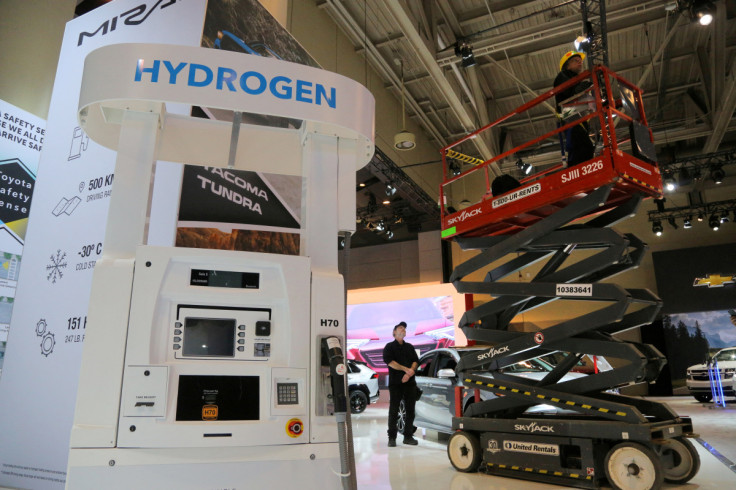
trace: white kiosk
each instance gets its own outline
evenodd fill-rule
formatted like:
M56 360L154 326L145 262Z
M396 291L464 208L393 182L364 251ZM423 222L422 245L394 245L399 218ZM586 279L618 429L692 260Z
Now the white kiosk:
M337 271L337 234L355 228L355 172L373 156L374 99L365 87L336 74L284 61L223 51L167 45L121 44L99 48L86 58L78 118L91 139L118 152L103 254L95 269L69 460L67 488L212 488L339 488L346 483L345 460L337 442L346 436L335 415L324 339L334 351L345 338L344 283ZM152 164L158 160L303 176L304 183L300 256L147 246L145 237ZM284 117L304 121L297 130L223 122L166 113L165 102ZM231 139L239 142L235 151L229 151ZM333 363L340 375L345 366Z

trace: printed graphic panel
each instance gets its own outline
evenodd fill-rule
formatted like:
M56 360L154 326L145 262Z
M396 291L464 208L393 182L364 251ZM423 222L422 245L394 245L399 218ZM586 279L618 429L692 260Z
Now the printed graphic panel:
M653 253L653 257L658 294L664 303L662 312L668 314L724 310L736 308L736 243L715 246L692 248Z
M28 150L37 152L36 145L42 148L27 229L22 271L17 287L0 385L0 485L14 488L63 489L65 484L70 431L73 421L79 371L94 264L101 256L116 154L90 140L78 125L77 116L81 80L85 56L98 47L118 43L143 42L199 46L206 0L175 0L161 1L117 0L106 4L68 23L62 44L45 133L37 131L39 124L21 116L27 125L14 135L25 138ZM14 198L13 211L31 189L22 184L26 174L37 174L24 156L12 155L0 159L19 158L23 163L6 163L0 167L5 176L13 171L13 194L0 194L0 201L9 196ZM0 251L19 256L20 248L3 245L15 241L5 238L22 235L25 225L20 214L7 217L14 226L0 230ZM11 257L3 259L8 269L0 268L0 296L8 297L1 286L17 272ZM13 120L13 126L20 126L21 121Z

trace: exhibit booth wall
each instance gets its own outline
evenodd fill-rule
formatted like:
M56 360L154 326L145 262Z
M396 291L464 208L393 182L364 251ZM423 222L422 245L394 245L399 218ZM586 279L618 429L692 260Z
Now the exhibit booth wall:
M206 2L202 0L150 4L143 13L137 0L117 0L68 23L65 30L49 112L46 139L40 159L38 176L28 225L24 255L26 267L21 271L8 341L8 348L0 384L0 419L2 426L0 441L0 485L24 488L62 488L65 482L69 437L74 411L78 378L94 264L101 255L116 153L91 141L80 128L77 117L81 78L86 54L104 45L128 42L170 43L199 46ZM188 107L168 107L169 112L190 111Z
M736 244L730 243L716 246L689 248L653 253L653 257L659 294L664 303L661 321L654 325L656 337L651 340L658 342L668 360L667 373L671 381L672 392L680 394L685 385L686 369L691 366L702 363L722 348L736 347L736 326L731 322L729 310L736 310Z
M437 348L468 345L467 339L462 331L457 327L457 323L465 312L465 295L457 293L453 285L445 283L420 283L383 287L349 290L347 296L347 343L346 354L348 358L364 362L379 374L379 384L386 387L388 369L382 359L382 352L385 345L393 340L393 327L403 321L407 323L407 335L405 340L412 345L420 355Z

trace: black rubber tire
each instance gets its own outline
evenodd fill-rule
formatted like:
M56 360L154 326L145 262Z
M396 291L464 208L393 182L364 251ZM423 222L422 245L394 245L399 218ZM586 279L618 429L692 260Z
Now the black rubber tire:
M664 473L661 461L653 450L643 444L635 442L623 442L613 446L606 455L604 463L605 474L611 486L616 490L642 490L659 489L662 485L664 478Z
M702 403L707 403L711 401L712 399L712 395L710 394L693 394L694 398L698 401Z
M365 411L368 404L368 398L363 391L358 389L350 392L350 401L351 413L355 414L359 414Z
M665 455L672 451L674 457L675 465L672 469L664 467L664 480L669 483L678 484L683 484L691 480L698 472L700 468L700 458L694 446L687 438L682 437L678 437L670 440L662 449L662 454Z
M406 420L406 409L405 404L403 398L400 402L397 421L397 434L403 434Z
M455 431L448 440L447 449L448 457L453 467L458 471L466 473L476 472L481 464L482 454L478 437L474 434L464 431Z

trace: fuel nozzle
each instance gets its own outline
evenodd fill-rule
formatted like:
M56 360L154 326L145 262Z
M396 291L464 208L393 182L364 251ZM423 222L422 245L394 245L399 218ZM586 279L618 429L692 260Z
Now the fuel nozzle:
M330 367L331 383L333 395L333 400L335 413L345 413L347 410L347 399L345 393L345 377L347 370L339 337L326 337L322 340L323 345L326 349Z

